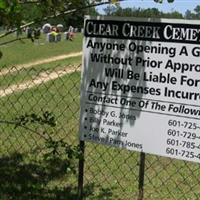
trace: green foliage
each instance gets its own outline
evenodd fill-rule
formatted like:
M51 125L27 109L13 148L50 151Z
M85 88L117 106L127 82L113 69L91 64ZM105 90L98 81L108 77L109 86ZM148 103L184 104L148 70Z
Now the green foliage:
M22 17L22 8L19 3L18 0L8 1L10 0L1 0L0 7L0 13L1 23L5 25L9 25L9 27L15 26L18 27L21 25Z
M62 139L56 139L51 135L56 135L47 131L45 128L45 124L51 127L55 127L56 126L56 122L55 117L53 113L48 111L46 111L39 115L35 113L21 115L13 120L13 124L15 125L15 128L21 127L27 129L33 133L34 134L36 134L45 140L45 144L46 150L43 156L44 160L48 162L52 162L52 164L57 160L61 159L65 161L65 168L66 172L71 172L76 173L76 167L74 164L74 160L82 158L82 155L79 146L73 146L69 144ZM32 124L35 124L40 125L40 128L45 130L43 130L39 132L31 127Z
M6 4L5 1L1 0L3 1L0 1L0 9L5 9L6 8Z
M25 23L27 23L33 21L38 22L42 21L46 17L56 15L61 12L61 14L67 10L79 9L87 5L86 0L41 0L33 1L29 0L27 1L11 0L13 1L7 0L1 0L0 3L0 11L1 25L3 25L9 28L17 27L18 28ZM79 12L78 12L76 16L81 16L82 18L85 13L84 9L83 11Z
M104 10L107 15L115 16L132 17L152 18L179 18L179 19L183 18L183 15L180 13L176 11L171 12L169 13L165 13L161 11L160 11L156 8L140 9L142 8L123 8L119 6L117 7L112 6L111 9L108 7Z
M197 8L194 9L194 12L193 12L189 10L186 11L185 16L186 19L200 19L200 6L199 5L195 7Z
M71 172L75 174L76 172L76 166L74 166L74 160L82 158L82 155L79 146L74 146L70 145L62 140L63 139L57 140L53 139L52 137L48 137L48 138L45 143L46 147L48 151L44 154L44 159L49 162L53 161L58 160L61 158L65 161L65 168L66 172Z
M65 11L70 10L76 9L78 12L69 19L63 18L68 25L70 20L71 22L72 23L82 21L81 19L83 19L83 15L87 13L89 11L86 9L81 9L91 4L91 1L85 0L39 0L35 1L27 0L22 1L16 0L1 0L0 3L0 16L1 20L0 25L3 25L9 27L16 27L18 28L25 23L32 21L36 22L40 22L44 20L45 18L46 17L54 15L56 16L58 13L62 15ZM106 1L100 0L99 1L93 1L92 6L93 4L95 7L95 2L98 3L102 3ZM115 3L119 1L116 0L112 0L107 2ZM162 0L153 0L156 2L162 3ZM174 0L168 0L171 4ZM95 14L95 12L92 13Z
M52 127L55 127L56 125L55 116L53 115L54 114L48 111L44 111L46 112L43 112L41 116L40 116L36 114L35 113L22 115L16 118L15 119L16 125L15 123L15 128L17 128L19 126L26 126L31 124L32 123L37 123L41 125L45 125L46 124Z

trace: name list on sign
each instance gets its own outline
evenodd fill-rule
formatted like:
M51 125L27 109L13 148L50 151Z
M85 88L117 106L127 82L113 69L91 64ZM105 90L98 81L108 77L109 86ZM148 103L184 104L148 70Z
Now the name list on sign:
M191 161L200 162L200 134L198 134L200 127L200 106L199 102L200 98L200 65L199 61L200 53L200 31L198 24L188 25L187 21L178 21L174 23L160 22L147 22L137 19L122 21L118 19L93 19L87 18L85 22L84 43L83 47L84 53L82 79L80 136L81 140L93 141L101 144L105 144L159 155L172 157ZM157 140L150 140L155 137ZM189 137L190 132L193 136Z

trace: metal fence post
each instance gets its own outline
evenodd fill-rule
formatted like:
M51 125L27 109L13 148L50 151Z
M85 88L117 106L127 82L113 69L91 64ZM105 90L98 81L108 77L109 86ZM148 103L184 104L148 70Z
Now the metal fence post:
M82 155L79 160L79 167L78 182L78 196L77 200L83 200L83 183L84 179L83 181L84 177L84 157L85 147L85 143L84 141L80 141L80 150Z
M144 181L145 165L145 154L146 153L142 152L140 154L140 158L139 173L139 187L138 200L143 200L143 194L144 190L143 192L144 186Z

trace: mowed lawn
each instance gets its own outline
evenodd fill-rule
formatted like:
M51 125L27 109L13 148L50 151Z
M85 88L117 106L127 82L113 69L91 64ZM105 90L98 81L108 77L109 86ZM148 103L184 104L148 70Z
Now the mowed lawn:
M27 39L20 41L11 42L6 44L0 45L0 48L3 54L0 67L6 69L10 69L11 71L5 74L0 74L0 91L6 90L8 88L12 88L12 86L24 84L25 87L18 91L17 88L10 94L3 97L2 98L0 93L1 102L0 100L1 108L1 121L7 120L11 121L17 117L26 113L41 113L46 110L54 113L57 117L59 132L63 132L70 129L65 127L75 128L71 126L78 121L79 108L80 74L81 56L74 57L48 63L31 66L25 69L23 68L19 70L12 71L15 67L17 65L29 63L60 55L73 53L74 52L80 52L82 49L82 33L77 33L73 41L69 41L63 40L57 43L50 43L46 42L45 35L42 34L39 45L37 42L33 43ZM5 153L12 152L17 149L21 149L23 150L33 145L38 145L31 142L24 142L16 141L16 136L19 140L18 134L13 134L13 127L5 123L1 125L2 131L1 137L3 137L0 147L1 153ZM61 71L65 68L66 72L68 68L73 69L73 73L67 73L61 76L40 84L34 82L40 75L45 73L47 76L52 73ZM11 41L16 36L13 34L0 40L0 44ZM26 84L30 84L31 80L33 84L32 88L26 89ZM67 108L70 108L73 112L67 112L67 117L65 116ZM26 131L18 131L16 128L15 132L24 133L27 137ZM73 141L78 138L73 134L71 137ZM69 125L67 122L73 119L73 123ZM77 124L75 125L76 130L77 132ZM64 134L63 137L67 137ZM24 145L19 145L21 143Z
M75 36L74 41L65 40L62 37L62 41L57 43L48 43L46 40L46 35L42 34L38 44L37 40L36 39L34 43L29 39L25 39L19 40L12 42L11 41L16 39L16 38L15 34L12 34L6 37L2 38L0 38L0 49L3 54L3 56L0 61L1 64L1 68L7 66L22 64L38 60L60 55L67 54L74 52L78 52L82 50L82 34L78 32ZM23 38L25 37L25 33L22 37ZM64 35L61 36L64 37Z
M47 43L44 34L42 37L39 44L33 43L29 40L25 40L6 43L15 38L14 34L0 40L0 49L3 55L0 61L0 68L4 70L10 68L10 72L0 75L0 92L17 85L25 84L24 89L18 91L14 90L10 94L0 98L1 111L0 112L0 171L0 200L15 199L62 199L67 198L72 199L76 193L76 175L69 176L67 170L60 171L63 165L62 163L53 170L43 161L42 156L46 151L45 146L45 141L37 134L29 130L22 128L17 128L8 122L16 121L14 120L22 115L35 113L39 115L46 111L52 112L56 118L57 126L53 128L32 124L28 127L37 132L47 131L55 140L62 139L72 145L78 145L78 138L77 134L78 130L79 108L80 96L80 72L81 56L74 57L44 64L31 66L25 69L11 71L18 65L29 63L60 55L76 52L80 52L82 48L82 34L77 33L73 42L64 40L58 43ZM64 68L67 72L68 68L74 70L70 73L67 73L61 76L45 82L38 85L35 80L43 74L49 75L52 73L61 72ZM28 85L31 81L36 84L32 87L26 90L26 83ZM70 188L70 191L66 191L65 188Z
M34 199L60 200L65 199L69 200L76 199L77 174L69 176L67 172L55 169L55 171L47 170L45 165L41 160L41 154L45 151L44 140L36 134L24 128L16 128L12 125L6 122L12 121L16 118L27 113L35 113L40 114L45 111L53 112L56 117L57 125L53 128L31 125L30 128L40 132L44 129L52 134L55 139L63 138L64 140L72 145L78 144L78 135L80 100L80 69L76 67L81 63L81 56L76 57L39 65L17 71L0 76L0 90L5 89L15 84L18 84L33 80L43 72L49 73L60 70L71 65L76 70L61 77L27 89L21 90L0 98L0 122L1 120L0 132L0 199L4 200L11 199L17 200ZM138 191L140 153L89 143L86 143L85 166L85 195L87 200L128 200L137 199ZM145 163L144 192L144 200L161 200L186 199L196 200L200 199L199 182L200 168L198 164L160 157L147 154ZM28 40L20 41L4 44L0 46L3 56L0 62L1 69L6 68L47 58L54 56L82 51L82 34L77 34L73 42L64 40L59 43L47 43L44 34L42 37L39 45ZM16 38L12 35L8 37L0 40L0 44Z

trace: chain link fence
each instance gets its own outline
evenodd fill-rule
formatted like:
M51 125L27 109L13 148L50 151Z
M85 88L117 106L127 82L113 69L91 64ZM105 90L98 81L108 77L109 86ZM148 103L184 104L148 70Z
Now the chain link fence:
M74 159L73 163L76 173L70 168L66 168L67 164L64 157L50 162L45 162L44 157L48 150L44 136L47 132L54 141L62 140L72 147L79 144L78 137L80 101L80 65L58 66L52 68L47 68L37 67L25 69L19 69L15 67L4 69L0 72L1 85L0 90L0 103L1 107L0 114L0 134L0 200L7 200L11 199L18 200L30 199L65 200L77 199L78 171L78 159ZM196 200L200 199L200 189L199 191L200 180L199 176L200 172L199 164L161 157L147 154L141 159L142 154L121 149L89 143L85 143L84 170L84 195L83 199L105 200L130 200L134 199L157 200ZM16 120L20 119L24 116L42 116L46 112L51 113L55 116L56 126L51 126L32 123L27 126L16 126Z

